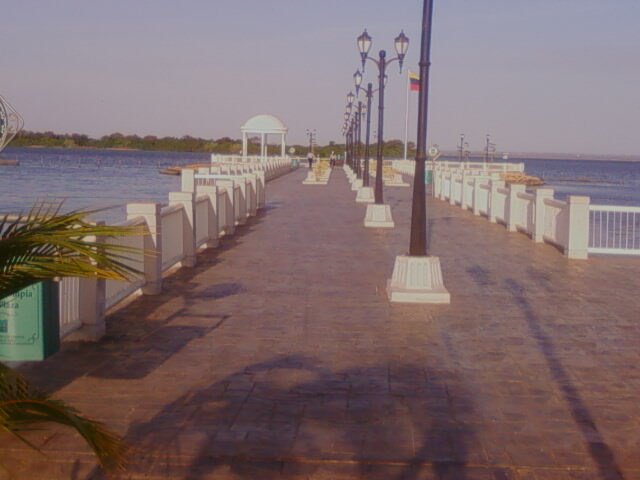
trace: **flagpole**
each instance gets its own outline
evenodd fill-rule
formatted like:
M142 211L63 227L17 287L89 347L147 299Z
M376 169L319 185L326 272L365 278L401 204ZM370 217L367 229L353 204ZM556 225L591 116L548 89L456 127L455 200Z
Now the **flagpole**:
M410 81L410 76L411 72L407 69L407 76L406 99L406 110L405 125L404 148L404 160L407 161L408 145L408 132L409 110L409 103Z

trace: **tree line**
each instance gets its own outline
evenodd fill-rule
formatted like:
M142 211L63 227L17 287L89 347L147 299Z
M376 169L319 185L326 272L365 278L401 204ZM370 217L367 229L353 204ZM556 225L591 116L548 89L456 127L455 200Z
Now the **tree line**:
M143 136L114 133L97 138L92 138L84 134L60 134L49 131L43 132L25 131L20 132L11 143L12 147L78 148L117 149L126 149L150 151L195 152L225 154L239 154L242 150L242 140L228 137L213 139L198 138L187 135L180 137L159 137L151 135ZM316 156L327 157L333 152L337 155L344 156L345 145L331 141L326 145L314 145L314 152ZM404 146L403 141L394 139L384 142L384 153L385 157L399 158L403 156ZM248 151L249 155L260 154L260 137L251 137L248 144ZM292 146L295 150L294 155L305 156L309 150L309 145L287 145L287 153ZM270 155L280 153L280 144L275 144L268 147ZM415 156L415 150L413 142L409 142L409 157ZM376 143L370 146L371 158L376 156Z

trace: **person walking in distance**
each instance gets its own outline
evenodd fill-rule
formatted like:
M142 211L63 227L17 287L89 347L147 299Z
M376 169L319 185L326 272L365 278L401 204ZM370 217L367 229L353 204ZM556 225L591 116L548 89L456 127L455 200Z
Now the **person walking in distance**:
M333 168L336 164L336 156L334 151L332 151L330 155L330 167Z
M313 165L314 157L313 153L310 150L307 155L308 164L308 168L311 169Z

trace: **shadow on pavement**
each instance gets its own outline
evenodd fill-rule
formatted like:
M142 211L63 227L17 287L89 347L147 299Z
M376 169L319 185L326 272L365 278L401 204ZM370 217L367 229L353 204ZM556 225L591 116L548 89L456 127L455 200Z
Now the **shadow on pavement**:
M571 379L571 377L560 361L553 340L543 329L533 307L526 298L524 286L514 279L505 279L505 286L514 298L515 304L519 307L523 314L530 332L544 356L553 379L561 392L575 422L585 442L588 451L598 468L600 478L604 480L625 479L613 452L602 436L591 413Z
M381 478L414 479L428 477L466 479L468 449L474 442L474 429L455 420L455 413L473 408L470 392L460 391L459 383L447 384L447 372L429 371L414 364L398 365L391 376L388 364L342 371L332 371L320 365L312 358L301 356L285 356L249 366L204 389L186 393L166 406L147 422L132 425L125 437L138 451L128 474L145 474L194 479L210 478L214 475L230 474L232 478L270 479L288 475L331 474L348 473L355 478L382 474ZM97 470L92 478L104 478Z

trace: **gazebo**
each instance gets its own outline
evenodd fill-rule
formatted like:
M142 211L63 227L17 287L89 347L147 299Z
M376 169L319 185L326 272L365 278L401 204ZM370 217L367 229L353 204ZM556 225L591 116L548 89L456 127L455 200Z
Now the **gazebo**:
M260 134L261 142L261 161L267 157L267 143L268 135L280 135L281 139L281 156L284 157L286 148L286 135L289 129L279 119L274 116L266 114L260 114L251 118L241 127L242 137L242 156L246 158L248 149L248 138L250 134Z

